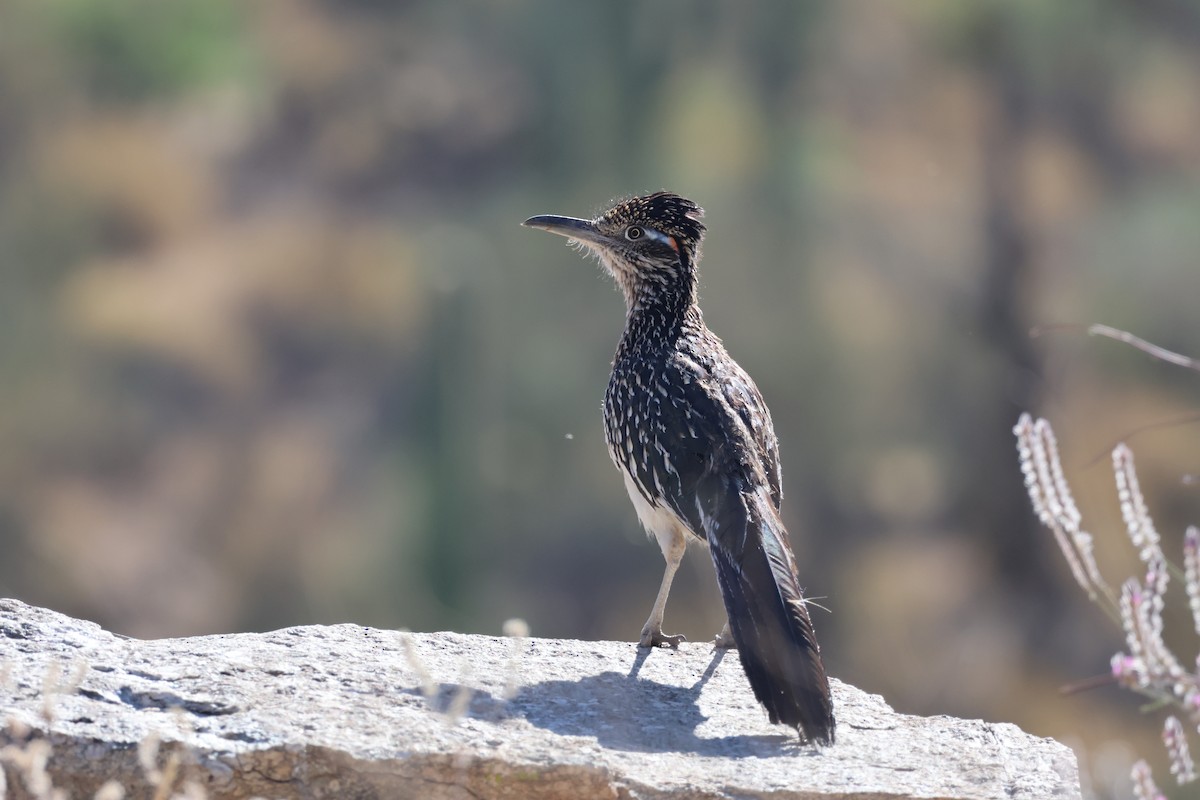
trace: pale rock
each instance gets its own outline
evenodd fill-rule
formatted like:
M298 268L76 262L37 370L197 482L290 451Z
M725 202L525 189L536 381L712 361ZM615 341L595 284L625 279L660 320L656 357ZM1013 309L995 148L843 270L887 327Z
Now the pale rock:
M4 746L9 797L31 797L12 761L31 739L48 738L53 747L50 775L73 798L89 798L107 780L117 780L132 798L154 795L138 756L139 743L160 737L159 768L176 747L184 765L181 777L197 782L211 798L572 798L853 798L857 800L913 798L995 798L1041 800L1081 797L1072 751L1056 741L1027 735L1011 724L897 714L879 697L833 680L838 742L822 749L803 744L792 731L770 724L751 693L735 653L714 652L708 644L685 644L677 650L639 651L633 643L507 638L451 633L406 634L351 625L297 627L273 632L145 641L119 637L95 625L12 600L0 600L0 741Z

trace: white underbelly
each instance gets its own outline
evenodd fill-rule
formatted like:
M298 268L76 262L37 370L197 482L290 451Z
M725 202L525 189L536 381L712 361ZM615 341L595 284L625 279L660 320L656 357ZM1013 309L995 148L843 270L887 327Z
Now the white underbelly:
M682 537L687 541L695 538L690 529L671 509L651 503L644 497L627 471L621 470L627 491L634 506L639 519L647 534L658 540L661 544L675 537Z

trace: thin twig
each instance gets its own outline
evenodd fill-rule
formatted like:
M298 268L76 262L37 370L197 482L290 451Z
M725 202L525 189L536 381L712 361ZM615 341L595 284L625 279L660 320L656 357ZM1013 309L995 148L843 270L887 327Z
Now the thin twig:
M1195 371L1200 372L1200 361L1174 352L1149 342L1128 332L1102 324L1093 324L1088 327L1087 331L1089 335L1098 335L1113 339L1130 345L1160 360Z
M1123 330L1102 324L1085 325L1077 323L1057 323L1035 326L1029 330L1029 338L1039 338L1047 334L1060 332L1083 333L1093 336L1103 336L1132 346L1160 360L1195 371L1200 372L1200 360L1183 355L1154 344Z

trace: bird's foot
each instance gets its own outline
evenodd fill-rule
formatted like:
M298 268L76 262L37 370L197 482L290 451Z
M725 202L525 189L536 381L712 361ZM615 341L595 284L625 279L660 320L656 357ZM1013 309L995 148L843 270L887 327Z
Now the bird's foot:
M660 627L653 628L648 625L642 631L638 646L642 648L652 647L656 648L661 647L669 647L673 649L677 649L680 643L686 641L686 637L680 634L667 634L662 631Z
M714 642L714 647L718 649L736 649L737 645L733 637L728 622L715 637Z

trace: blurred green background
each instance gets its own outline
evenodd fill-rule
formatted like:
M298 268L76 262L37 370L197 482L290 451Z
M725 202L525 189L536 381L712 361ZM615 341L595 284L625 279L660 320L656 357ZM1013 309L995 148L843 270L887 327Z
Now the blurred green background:
M635 640L658 586L663 559L642 533L603 443L599 405L623 316L621 300L593 264L518 223L533 213L593 214L623 195L670 187L708 209L701 292L707 320L764 390L783 443L785 510L807 589L832 611L815 617L830 671L908 711L1005 719L1076 745L1097 796L1123 796L1133 753L1149 755L1165 785L1158 715L1138 716L1136 702L1112 687L1063 698L1059 686L1104 671L1122 639L1076 589L1051 538L1035 526L1018 473L1010 427L1026 408L1051 417L1103 566L1116 584L1136 568L1120 524L1106 450L1140 426L1196 411L1197 378L1115 343L1067 331L1031 339L1034 324L1106 322L1183 352L1200 352L1200 5L1192 0L935 0L796 3L296 0L5 0L0 26L0 593L95 620L131 636L173 636L335 621L497 633L504 618L523 616L538 636ZM1200 521L1200 425L1157 427L1130 440L1169 555L1177 555L1184 524ZM686 561L667 610L666 627L702 641L720 629L723 614L707 556L697 549ZM1185 613L1172 615L1169 634L1186 663L1197 647Z

